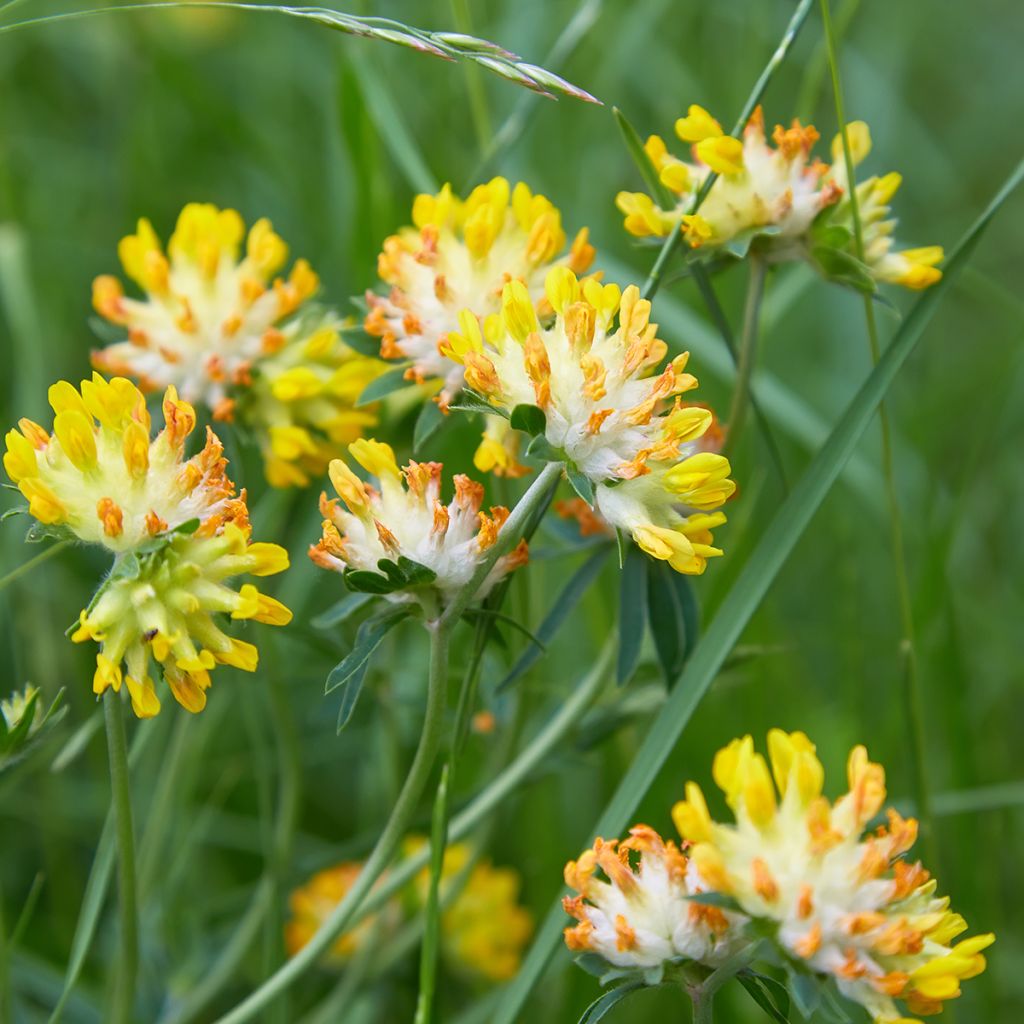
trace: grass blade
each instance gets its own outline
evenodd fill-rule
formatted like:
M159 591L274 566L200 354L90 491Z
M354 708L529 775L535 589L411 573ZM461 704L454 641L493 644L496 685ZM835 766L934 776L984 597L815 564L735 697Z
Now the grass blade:
M635 758L590 834L609 836L618 834L628 825L628 819L652 783L728 655L873 418L877 408L946 293L966 263L992 218L1024 177L1023 159L986 209L960 241L947 264L943 279L916 302L881 358L847 408L828 439L771 522L693 654L663 710L654 720ZM509 983L493 1024L513 1024L559 943L565 916L559 903L550 910L517 977Z

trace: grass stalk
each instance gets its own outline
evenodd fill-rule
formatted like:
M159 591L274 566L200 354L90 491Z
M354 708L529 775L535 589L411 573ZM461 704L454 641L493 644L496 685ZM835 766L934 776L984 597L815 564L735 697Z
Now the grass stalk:
M471 116L475 133L481 154L486 154L493 136L489 106L480 68L471 62L466 62L463 70L466 80L467 92ZM450 0L451 11L458 31L467 35L473 35L472 19L470 13L468 0Z
M449 628L444 619L431 623L431 643L428 691L422 732L413 762L392 812L362 870L349 891L307 944L232 1010L217 1020L217 1024L237 1024L252 1019L307 970L326 952L337 937L349 927L356 912L374 884L390 863L412 819L435 762L443 731L446 692Z
M430 880L424 915L424 927L421 951L418 998L414 1024L430 1024L433 1020L434 999L439 955L441 906L440 888L447 842L448 810L448 797L452 756L444 767L434 803L431 836L431 859Z
M939 866L932 800L927 772L923 686L920 676L916 645L916 634L901 512L895 476L891 427L885 400L877 408L881 432L881 452L901 629L900 654L903 663L904 697L910 741L914 794L920 818L922 844L928 861L935 871ZM846 170L857 258L864 261L865 248L854 175L854 164L848 136L836 38L831 16L829 0L820 0L836 112ZM881 353L872 296L864 295L864 309L872 364L877 366Z
M761 304L763 299L766 275L766 262L753 254L749 261L749 279L745 303L743 327L738 354L736 381L727 423L726 454L735 451L742 429L751 395L751 380L757 350Z
M51 546L15 568L0 578L0 592L11 584L30 572L35 568L49 560L70 546L72 542L68 540L60 540Z
M110 1020L111 1024L127 1024L131 1021L138 964L138 927L134 837L122 695L109 689L103 700L109 758L118 858L120 931L120 952L116 969L116 984Z

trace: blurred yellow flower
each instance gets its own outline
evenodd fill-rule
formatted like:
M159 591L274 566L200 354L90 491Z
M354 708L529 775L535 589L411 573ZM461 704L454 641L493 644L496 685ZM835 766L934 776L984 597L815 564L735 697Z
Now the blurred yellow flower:
M453 883L462 886L441 917L442 949L448 967L472 980L501 983L516 974L524 947L533 932L532 915L518 903L519 877L513 869L496 867L484 859L470 866L472 851L467 843L455 843L446 848L441 881L441 899ZM346 894L361 870L362 864L351 861L320 872L290 895L291 916L285 927L286 946L292 957L303 947ZM429 871L421 872L404 895L396 896L376 915L369 916L335 942L326 959L329 963L342 963L372 938L376 943L395 931L405 915L423 913L429 884ZM426 839L412 836L403 844L406 857L424 847Z
M646 825L636 825L625 841L597 839L592 847L565 867L565 883L578 894L563 899L563 907L579 923L564 930L565 943L571 951L596 953L614 967L648 969L673 961L690 960L713 967L729 957L744 941L733 915L689 898L711 888L680 849Z
M688 782L685 799L672 813L682 836L694 845L691 860L711 888L734 897L745 914L774 922L776 939L788 955L803 961L810 970L833 977L842 994L863 1006L878 1024L909 1024L896 999L904 1002L913 1015L941 1013L943 1002L960 995L960 982L983 972L986 963L980 952L994 940L990 934L952 943L968 926L962 917L949 909L949 899L935 897L936 884L922 866L902 859L916 840L917 823L889 809L887 824L864 833L881 809L886 795L883 767L869 761L864 746L854 747L847 764L849 791L832 804L823 796L824 770L805 734L771 730L768 739L770 765L755 749L750 736L735 740L715 756L713 773L737 819L735 825L713 822L699 786Z
M121 239L118 252L125 273L146 293L143 301L126 297L119 279L108 275L95 279L92 303L99 314L127 331L127 338L93 353L96 368L132 377L147 391L174 385L183 399L208 406L217 416L231 415L231 385L245 384L255 362L281 348L285 340L277 324L317 291L318 278L304 259L296 261L287 279L274 276L287 261L288 248L266 219L258 220L246 234L241 216L234 210L192 202L183 208L165 252L149 220L140 218L136 233Z
M676 135L691 146L692 163L675 156L660 136L650 135L644 147L662 184L675 199L672 209L664 209L647 193L620 192L616 198L627 231L635 235L663 237L679 229L691 247L743 256L753 242L770 262L810 259L828 276L841 273L842 266L829 263L827 249L837 249L848 257L855 254L851 208L845 196L849 189L839 138L832 145L832 166L811 155L819 133L795 119L789 129L777 124L768 143L760 106L748 121L742 141L725 136L720 124L704 109L693 104L687 116L676 121ZM933 284L942 276L936 265L944 257L941 247L892 251L895 220L887 220L890 199L900 184L899 174L870 178L856 186L865 237L865 261L871 278L917 289ZM849 125L855 165L870 153L870 135L863 121ZM718 175L696 214L688 213L711 172Z
M505 507L493 506L487 514L481 510L484 486L463 475L454 476L455 497L446 505L441 500L442 464L411 462L400 471L391 447L371 439L360 439L348 446L351 455L364 470L378 479L380 490L362 481L342 459L330 463L330 478L341 500L329 499L322 493L320 506L324 517L322 539L308 551L314 562L324 568L345 574L350 586L363 590L362 581L369 575L367 589L397 602L413 601L424 588L446 600L468 583L487 550L494 544L509 513ZM513 551L498 560L477 595L482 597L503 577L527 561L528 551L524 540ZM385 572L380 563L386 563L392 574Z
M531 296L519 281L504 285L501 310L481 322L469 309L459 314L461 333L450 332L442 351L465 367L466 384L508 415L518 406L534 405L542 412L545 442L593 489L592 505L611 526L628 531L643 550L683 573L702 573L708 558L722 553L712 545L711 529L726 520L720 509L735 491L728 460L701 442L714 423L709 409L681 401L680 396L698 386L696 378L685 371L688 354L679 355L658 371L668 349L650 320L651 306L632 285L623 292L615 285L579 280L567 267L549 270L544 290L556 317L546 327L539 319Z
M410 379L438 378L444 383L437 400L444 409L463 385L464 367L440 350L448 333L458 329L458 314L467 307L481 318L500 309L502 287L512 279L520 282L544 313L545 309L543 282L552 265L568 266L580 274L590 266L594 255L586 227L579 231L566 253L566 237L559 210L544 196L533 193L523 181L511 188L506 178L498 177L475 188L465 200L458 199L447 184L437 195L420 194L415 200L412 213L414 227L406 227L388 238L378 259L378 276L391 288L387 296L367 292L370 311L365 323L368 333L381 338L381 353L385 358L410 360Z
M286 341L280 350L256 363L249 385L238 392L237 419L254 432L262 450L268 482L274 487L305 486L325 473L330 460L339 456L346 445L378 422L375 409L354 407L365 387L380 374L385 364L352 350L344 341L339 320L331 314L321 314L299 319L281 329Z
M137 716L154 716L160 707L149 671L150 657L156 658L177 700L191 712L203 709L210 671L218 662L253 671L258 660L255 646L224 634L213 619L220 614L283 626L292 616L285 607L247 583L236 593L225 581L243 573L265 575L282 571L289 564L285 550L274 544L252 543L244 492L239 497L227 475L222 446L211 430L201 453L185 460L185 442L195 425L195 411L169 385L163 401L164 429L151 440L149 415L141 391L123 377L107 381L96 373L78 389L63 380L50 388L49 396L55 415L52 435L28 419L8 433L4 467L29 502L29 512L45 525L69 531L78 539L103 546L116 555L113 568L81 616L72 640L100 642L93 690L98 694L126 683Z

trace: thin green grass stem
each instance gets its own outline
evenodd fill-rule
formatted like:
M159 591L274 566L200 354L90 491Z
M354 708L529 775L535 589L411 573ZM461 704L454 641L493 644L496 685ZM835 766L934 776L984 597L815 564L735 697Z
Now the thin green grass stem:
M0 592L13 583L70 546L72 542L68 540L62 540L56 542L48 548L4 575L0 580Z
M922 845L933 871L939 868L935 822L927 770L923 686L920 676L916 645L916 634L901 512L896 484L891 429L887 408L883 399L878 410L882 441L881 450L902 637L899 646L912 765L914 794L920 816ZM854 175L854 164L848 135L835 32L832 23L829 0L820 0L837 118L842 141L857 258L864 262L865 247ZM866 295L863 300L872 364L877 365L881 355L873 299Z
M737 359L737 370L736 381L727 423L726 454L734 452L739 441L751 395L751 379L756 358L761 305L764 293L766 274L766 262L757 256L751 256L749 263L749 278L744 313L743 329Z
M493 136L489 107L481 70L477 65L467 61L463 69L466 81L468 99L475 133L481 154L486 154ZM450 0L450 5L457 29L462 34L473 35L472 20L467 0Z
M109 1024L127 1024L131 1021L138 964L138 926L134 838L122 695L109 689L103 699L112 789L118 857L120 936L120 953L117 959L115 989Z

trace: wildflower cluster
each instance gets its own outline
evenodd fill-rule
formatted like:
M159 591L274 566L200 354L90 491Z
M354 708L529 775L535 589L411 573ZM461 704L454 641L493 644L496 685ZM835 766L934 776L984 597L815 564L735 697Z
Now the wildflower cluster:
M127 331L127 337L93 353L93 363L99 370L134 378L145 391L174 386L183 399L209 407L217 420L238 419L256 433L265 454L267 477L273 486L307 485L311 475L321 474L339 445L376 419L352 408L360 391L379 371L381 364L350 349L338 336L335 317L321 314L289 319L317 291L319 280L305 259L296 261L287 278L276 276L287 261L288 247L264 217L247 231L237 211L192 202L183 209L165 252L149 220L140 219L136 233L121 239L119 254L125 273L146 293L143 300L127 297L119 280L108 274L95 279L92 304L103 317Z
M203 709L210 671L219 662L254 671L258 653L252 644L227 636L214 621L218 614L282 625L292 617L285 607L247 583L235 592L225 581L244 573L265 575L282 571L289 564L285 550L274 544L252 543L244 492L238 496L227 476L221 443L209 428L204 449L186 460L184 443L196 424L195 412L169 385L163 399L164 428L152 439L150 417L142 393L129 380L95 375L78 389L63 380L50 388L49 399L55 414L52 434L28 419L6 437L5 468L29 502L29 512L45 526L109 550L115 555L114 568L80 617L73 641L96 640L100 645L93 687L97 694L125 683L139 717L156 715L160 705L148 668L153 657L177 700L191 712Z
M745 256L752 246L770 262L810 259L829 276L849 274L855 250L853 217L840 136L832 142L832 166L811 155L819 133L795 119L789 129L777 124L768 143L762 110L757 108L745 127L742 140L725 135L721 126L705 109L695 105L674 125L678 138L691 145L692 163L673 155L660 135L649 136L644 149L674 205L667 210L647 193L620 192L616 199L627 230L634 235L663 237L680 229L691 247L707 257L718 255ZM920 290L942 277L936 265L944 256L940 246L894 251L888 203L902 181L897 173L855 184L864 232L865 268L870 278ZM863 121L847 125L856 164L870 152L870 133ZM711 174L717 175L697 212L690 211Z
M596 952L616 967L646 968L684 958L712 968L725 950L741 948L757 935L768 935L790 969L833 979L841 994L863 1006L877 1024L913 1024L898 1003L914 1014L931 1015L960 993L960 983L984 971L982 951L994 940L990 934L953 942L968 926L936 893L936 884L921 865L903 859L918 835L916 822L889 809L886 824L866 832L885 800L884 772L859 745L851 752L847 768L849 791L832 804L823 796L824 770L805 734L772 730L768 737L771 768L748 736L735 740L716 755L712 772L736 817L735 824L714 822L698 785L687 783L686 798L672 810L688 856L640 825L622 845L601 842L566 869L566 881L581 894L566 901L566 909L581 922L565 932L569 948ZM692 901L703 890L731 899L736 910L727 912ZM592 875L598 865L610 881L595 884Z
M457 893L441 915L442 952L451 967L469 980L504 982L517 972L523 947L530 937L533 925L530 913L518 903L519 877L513 869L496 867L486 860L472 862L472 849L463 842L446 847L441 878L442 901L451 886L457 886ZM285 927L286 946L293 957L308 941L344 897L363 869L359 862L347 862L319 872L290 895L291 917ZM341 965L370 941L378 942L397 931L403 920L424 910L429 884L429 873L425 868L407 889L337 939L325 958L326 964ZM426 840L414 836L405 843L404 854L408 857L424 846Z
M351 589L380 593L397 602L415 601L417 589L427 588L444 602L467 585L488 549L494 544L510 512L503 506L492 506L487 514L481 510L485 489L465 475L454 476L454 497L447 505L441 501L442 464L411 462L401 470L389 445L370 439L361 439L349 445L349 452L362 468L379 480L379 490L361 480L342 459L331 462L329 474L340 500L321 495L320 506L324 517L322 539L309 550L310 557L321 567L342 573ZM529 553L523 540L511 553L499 558L478 592L482 598L504 576L526 562Z
M650 321L651 303L640 298L638 289L578 279L569 268L550 269L545 281L545 294L555 318L545 325L538 316L533 300L522 282L512 281L503 287L501 311L480 321L469 309L460 314L461 333L450 332L442 349L464 367L467 385L516 423L518 407L534 406L541 416L540 428L552 457L566 460L577 486L611 526L627 531L644 551L684 573L703 573L708 558L721 554L712 544L711 530L726 520L720 508L735 490L728 460L701 443L714 422L711 411L680 398L697 386L697 380L685 370L689 354L678 355L659 370L668 350Z
M438 379L442 382L438 400L444 409L464 384L464 367L443 350L444 337L458 328L458 315L467 307L481 318L500 309L502 289L509 280L518 280L544 312L544 279L553 265L565 265L580 274L589 267L595 256L585 227L578 232L568 250L560 212L546 197L533 193L523 181L511 188L507 179L499 177L476 187L464 201L455 196L448 184L436 195L418 194L412 209L413 224L386 239L378 261L378 275L391 290L385 297L369 291L366 297L370 310L365 322L367 332L381 339L382 357L409 360L408 377L418 381Z

